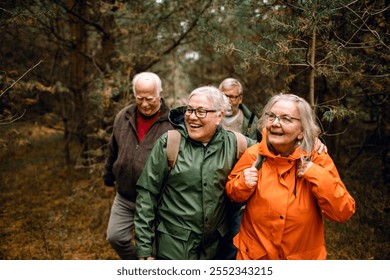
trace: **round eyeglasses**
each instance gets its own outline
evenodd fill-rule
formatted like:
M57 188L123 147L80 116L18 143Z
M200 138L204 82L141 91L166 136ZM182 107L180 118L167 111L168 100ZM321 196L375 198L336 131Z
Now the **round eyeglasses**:
M268 112L264 114L267 116L267 120L270 122L274 122L277 118L280 124L281 123L286 124L290 124L294 121L292 120L301 120L298 118L292 117L288 115L284 115L280 116L276 115L275 114L271 112Z
M225 94L226 97L230 99L235 101L236 100L241 96L241 94L237 95L229 95Z

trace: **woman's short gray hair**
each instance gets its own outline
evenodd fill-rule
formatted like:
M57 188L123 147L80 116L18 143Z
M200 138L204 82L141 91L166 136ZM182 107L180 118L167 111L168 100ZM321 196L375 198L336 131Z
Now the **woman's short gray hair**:
M231 105L230 104L228 98L217 88L213 86L205 86L197 88L190 93L188 100L191 99L192 96L197 95L203 95L207 97L211 102L213 105L213 109L224 112L224 113L228 110L229 110Z
M133 92L135 97L136 95L136 91L135 87L137 83L141 78L146 79L150 79L154 80L156 87L156 92L157 96L160 96L160 94L162 91L162 83L160 77L156 74L152 72L142 72L140 73L135 75L132 82L133 86Z
M258 128L260 132L266 125L268 117L264 114L270 111L274 104L282 100L291 101L296 103L300 115L300 119L302 127L303 138L299 144L300 149L305 151L309 153L312 151L314 144L321 132L321 130L317 123L315 114L310 105L307 101L300 97L296 95L292 94L285 94L281 93L270 98L270 99L264 108L262 114L258 123Z

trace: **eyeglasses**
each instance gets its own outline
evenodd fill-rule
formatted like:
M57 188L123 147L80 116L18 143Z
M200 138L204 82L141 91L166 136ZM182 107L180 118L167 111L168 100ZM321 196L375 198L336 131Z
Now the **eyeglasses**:
M195 109L193 108L187 107L185 112L186 116L190 116L195 112L196 117L200 118L198 119L204 118L206 117L208 112L217 112L217 110L208 110L199 108Z
M278 116L271 112L268 112L264 114L267 116L267 120L270 122L274 122L276 118L277 119L278 119L280 123L286 124L290 124L294 121L292 120L300 120L299 118L295 118L287 115Z
M146 101L148 103L155 101L159 96L151 97L153 96L147 97L136 96L136 101L138 102L142 102Z
M232 100L237 100L241 95L242 94L236 95L229 95L225 94L226 97Z

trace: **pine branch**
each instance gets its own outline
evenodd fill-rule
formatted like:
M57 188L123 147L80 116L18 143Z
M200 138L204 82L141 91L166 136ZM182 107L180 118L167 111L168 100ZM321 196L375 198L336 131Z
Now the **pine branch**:
M1 97L10 89L26 75L32 70L37 67L37 66L43 62L43 60L40 60L39 62L29 69L21 76L10 85L10 86L0 93L0 97Z

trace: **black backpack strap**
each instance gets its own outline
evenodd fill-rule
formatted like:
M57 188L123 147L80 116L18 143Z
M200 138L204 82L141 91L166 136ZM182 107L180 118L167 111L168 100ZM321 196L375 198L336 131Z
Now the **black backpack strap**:
M248 124L248 128L250 128L252 126L255 116L255 115L252 111Z
M260 170L262 166L262 164L266 161L267 157L262 155L259 152L257 155L255 166L258 169L256 170Z
M251 127L255 118L255 114L252 112L248 122L247 133L250 133Z

